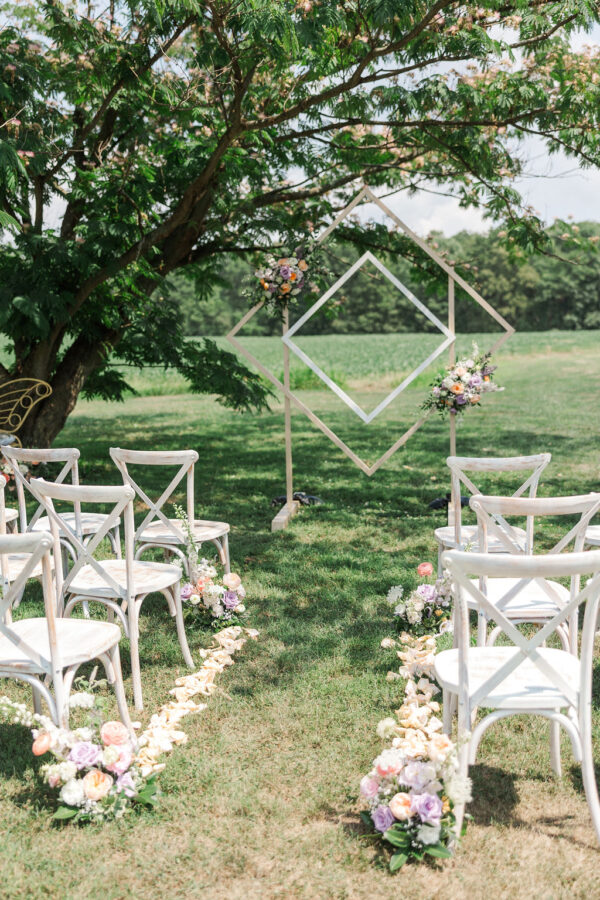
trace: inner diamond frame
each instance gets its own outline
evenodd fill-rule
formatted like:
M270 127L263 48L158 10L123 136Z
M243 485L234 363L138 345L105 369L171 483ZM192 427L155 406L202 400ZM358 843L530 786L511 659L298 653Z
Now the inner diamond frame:
M301 317L282 337L282 341L367 425L372 421L416 378L439 356L452 345L457 337L438 318L369 251L366 251ZM308 356L297 345L291 338L333 295L342 286L363 266L365 262L370 262L428 318L445 336L445 340L416 368L368 414Z

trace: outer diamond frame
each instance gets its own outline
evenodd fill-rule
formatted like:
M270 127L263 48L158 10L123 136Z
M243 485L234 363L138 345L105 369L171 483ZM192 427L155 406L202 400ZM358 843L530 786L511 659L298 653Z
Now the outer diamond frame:
M346 404L367 424L374 420L407 386L455 341L455 335L404 285L369 251L366 251L302 316L282 337L283 342ZM368 260L425 315L445 336L445 340L368 414L363 409L313 361L308 355L303 352L291 338Z
M493 353L516 330L434 250L420 238L368 188L365 184L358 194L318 238L319 243L324 241L335 228L365 199L375 204L386 215L418 246L448 274L448 304L449 310L447 331L451 337L448 344L452 360L455 336L454 313L454 288L457 284L490 315L504 330L488 352ZM287 404L292 403L301 411L340 449L368 476L373 475L421 426L432 412L426 413L416 422L386 451L371 466L355 453L308 407L300 399L248 350L241 345L236 335L263 306L265 301L261 301L248 311L227 335L228 341L266 377L268 381L282 393ZM286 412L286 442L290 437L289 413ZM286 368L285 356L291 343L286 341L284 347L284 373ZM291 443L290 450L288 479L291 486ZM293 511L288 508L286 521L279 527L284 527ZM450 428L452 435L453 421L451 417ZM288 500L292 501L290 490ZM300 326L296 323L295 329Z

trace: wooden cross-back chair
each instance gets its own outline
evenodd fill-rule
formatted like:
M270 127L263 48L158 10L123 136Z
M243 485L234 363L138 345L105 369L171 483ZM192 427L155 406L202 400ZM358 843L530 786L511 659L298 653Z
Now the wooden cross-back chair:
M457 648L440 652L435 657L436 678L443 690L444 704L454 695L458 703L459 774L466 778L469 764L475 763L478 745L486 729L500 719L514 715L530 714L549 718L551 733L551 764L556 774L561 775L560 748L560 726L568 732L576 761L581 762L585 792L597 837L600 841L600 807L594 769L591 714L594 644L600 598L600 551L543 555L539 556L469 553L453 550L443 554L443 564L452 578L456 618ZM481 579L516 579L520 580L569 578L571 583L569 601L531 637L525 636L497 605L491 603L471 576ZM512 643L508 646L470 646L469 598L486 612ZM585 602L580 655L563 650L545 647L545 642L571 618L575 617ZM465 806L460 803L454 810L459 835ZM487 710L482 719L473 728L477 707ZM580 590L582 578L586 586Z
M186 478L186 512L196 546L208 541L215 545L226 572L230 572L230 562L228 536L230 528L227 523L195 518L194 477L194 468L199 456L195 450L169 451L140 451L117 448L110 448L110 455L121 473L124 483L130 485L149 510L135 532L136 560L149 548L161 548L167 555L172 554L178 557L189 576L189 561L185 551L186 537L182 524L177 518L168 518L162 510L180 483ZM171 481L156 500L152 500L148 493L133 479L127 465L179 467Z
M478 546L482 552L487 552L490 541L509 555L533 554L533 547L522 548L520 537L521 529L517 530L507 519L525 517L533 535L533 521L543 517L579 516L577 522L567 530L553 547L545 552L555 555L569 549L580 553L584 548L586 530L590 521L600 509L600 494L593 494L555 498L523 498L476 495L470 499L470 505L477 515L478 529ZM480 587L488 600L514 622L528 622L540 625L548 621L569 602L569 591L558 583L537 578L526 580L513 579L509 585L506 579L481 581ZM578 619L576 611L572 618L560 626L558 633L565 649L576 652ZM486 643L487 635L487 616L480 609L478 619L478 644ZM487 639L492 645L501 629L495 628Z
M13 438L13 444L21 445L17 433L34 406L51 395L52 389L48 383L37 379L29 378L17 378L0 384L0 432L4 433Z
M35 710L41 712L41 699L45 700L53 720L57 726L68 727L68 702L73 680L79 666L98 658L104 666L109 683L113 684L121 719L134 737L128 713L122 678L119 653L120 630L117 624L93 620L67 619L57 616L56 599L50 552L54 542L48 532L0 536L0 559L20 554L26 559L18 576L12 583L4 582L0 598L0 677L11 678L26 682L32 686ZM12 621L11 610L14 600L20 596L27 581L39 567L42 571L45 616Z
M135 560L133 554L133 537L134 531L133 508L134 491L129 485L107 486L77 486L46 482L42 479L31 479L30 488L45 508L50 522L55 548L55 556L59 556L60 534L66 533L76 553L75 563L67 574L63 573L61 559L55 559L59 608L67 618L77 605L96 602L106 607L110 618L118 617L130 642L132 677L135 705L138 710L143 708L139 650L139 617L143 602L149 594L160 593L165 597L171 614L176 620L178 638L186 664L193 668L193 662L186 639L180 593L181 568L175 565ZM73 519L55 509L54 500L72 507L75 503L95 505L104 504L113 506L100 527L85 543L68 524ZM96 559L93 555L110 530L123 516L125 559Z
M10 584L19 579L19 584L22 584L21 594L28 578L41 579L42 575L41 561L32 567L28 567L28 575L25 580L18 578L29 558L28 553L14 551L3 554L0 560L0 573L3 584ZM5 505L5 494L6 482L4 478L0 476L0 536L7 535L7 509ZM19 596L13 596L11 607L17 607L19 603Z
M457 501L454 504L454 524L435 529L435 536L438 543L438 574L441 574L441 555L445 549L455 548L477 550L477 525L462 525L461 495L463 485L472 494L479 494L480 490L467 473L497 474L506 473L529 473L527 478L517 488L512 496L517 498L526 494L535 498L541 474L551 460L551 454L543 453L529 456L503 457L465 457L449 456L446 461L451 473L452 498ZM519 544L524 549L532 546L533 536L533 524L528 521L526 530L514 528L514 534L518 536ZM493 539L488 544L488 552L506 552L503 546Z
M31 466L40 463L63 463L62 468L54 480L55 484L62 484L68 478L74 486L79 484L79 465L80 451L76 448L32 449L5 447L1 451L12 469L17 489L20 525L21 532L32 531L50 531L50 524L43 504L38 502L38 506L29 520L27 514L26 495L35 496L30 488L29 483L20 470L19 465L23 464ZM107 516L98 512L81 512L81 504L75 500L73 512L64 516L65 521L80 540L86 542L104 523ZM120 533L119 520L105 533L117 558L121 556ZM62 531L60 537L61 545L72 559L76 559L76 552L69 538L69 533ZM63 564L66 564L66 557L63 553Z

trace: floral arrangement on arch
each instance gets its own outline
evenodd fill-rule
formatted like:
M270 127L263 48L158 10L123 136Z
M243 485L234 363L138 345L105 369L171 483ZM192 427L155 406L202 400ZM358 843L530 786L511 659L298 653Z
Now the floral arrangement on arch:
M32 751L35 756L50 754L54 761L43 764L40 770L41 777L57 795L57 806L53 819L72 822L103 822L121 818L134 807L154 807L157 797L156 776L144 777L136 759L136 748L128 729L119 721L104 721L104 700L89 690L84 690L70 696L69 707L71 712L77 709L84 712L84 724L71 729L57 727L49 717L31 713L23 704L14 703L5 697L0 698L0 720L31 726L33 739Z
M262 266L254 272L254 282L247 294L252 305L263 300L266 308L281 313L285 307L298 300L308 291L318 292L319 288L314 279L328 275L328 270L324 262L322 246L311 237L289 250L283 247L279 256L268 254Z
M478 349L477 345L473 344L472 356L461 360L437 375L432 383L430 393L421 407L426 410L435 409L443 416L448 413L454 415L462 413L469 408L480 405L482 394L504 390L492 381L493 374L497 367L490 364L490 353L482 354Z
M189 581L184 581L181 586L181 597L184 607L206 616L210 621L213 628L221 628L225 622L228 626L244 624L247 616L245 603L246 593L239 575L235 573L224 574L220 580L217 579L217 569L207 559L199 559L194 536L186 513L181 506L175 506L175 512L184 530L186 538L186 549L189 571Z
M416 635L430 634L432 632L443 633L451 630L452 590L449 577L445 575L433 583L427 582L422 583L405 598L402 585L392 586L387 595L387 601L393 608L393 613L400 629L409 631ZM417 568L418 575L423 578L428 578L433 575L433 564L424 561Z
M363 820L392 850L389 864L391 872L398 871L408 860L421 860L426 856L448 858L457 839L454 805L471 800L471 782L458 774L458 747L441 731L442 723L438 716L439 703L433 699L440 689L432 682L436 639L432 636L415 637L404 633L399 639L403 648L397 653L403 664L395 677L407 679L404 700L394 717L385 718L377 725L377 733L382 740L392 742L373 761L371 770L360 781L360 793L368 809L362 813ZM384 646L396 645L389 638Z

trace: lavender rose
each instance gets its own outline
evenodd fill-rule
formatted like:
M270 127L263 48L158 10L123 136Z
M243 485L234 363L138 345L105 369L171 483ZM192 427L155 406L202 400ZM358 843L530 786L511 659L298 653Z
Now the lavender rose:
M130 798L136 795L136 791L132 776L129 771L127 771L118 777L116 783L117 790L124 793Z
M281 266L279 272L281 276L284 280L288 280L290 277L291 273L291 269L290 267L286 265L287 266Z
M233 610L238 606L239 602L239 597L235 591L226 591L223 596L222 600L224 605L226 609Z
M194 591L193 585L189 583L186 583L181 586L180 595L182 600L188 600L191 596Z
M431 603L435 602L437 594L436 589L434 585L427 584L423 584L416 589L416 593L427 603Z
M456 402L458 406L460 406L464 405L468 402L466 397L464 395L460 395L456 398Z
M98 745L85 741L74 744L69 754L69 760L75 764L78 770L94 767L101 757L101 749Z
M395 822L395 818L389 807L387 806L380 805L371 812L371 816L375 829L380 832L383 833L389 829Z
M439 796L435 794L424 793L413 796L413 807L423 823L435 826L439 824L442 814L442 802Z

